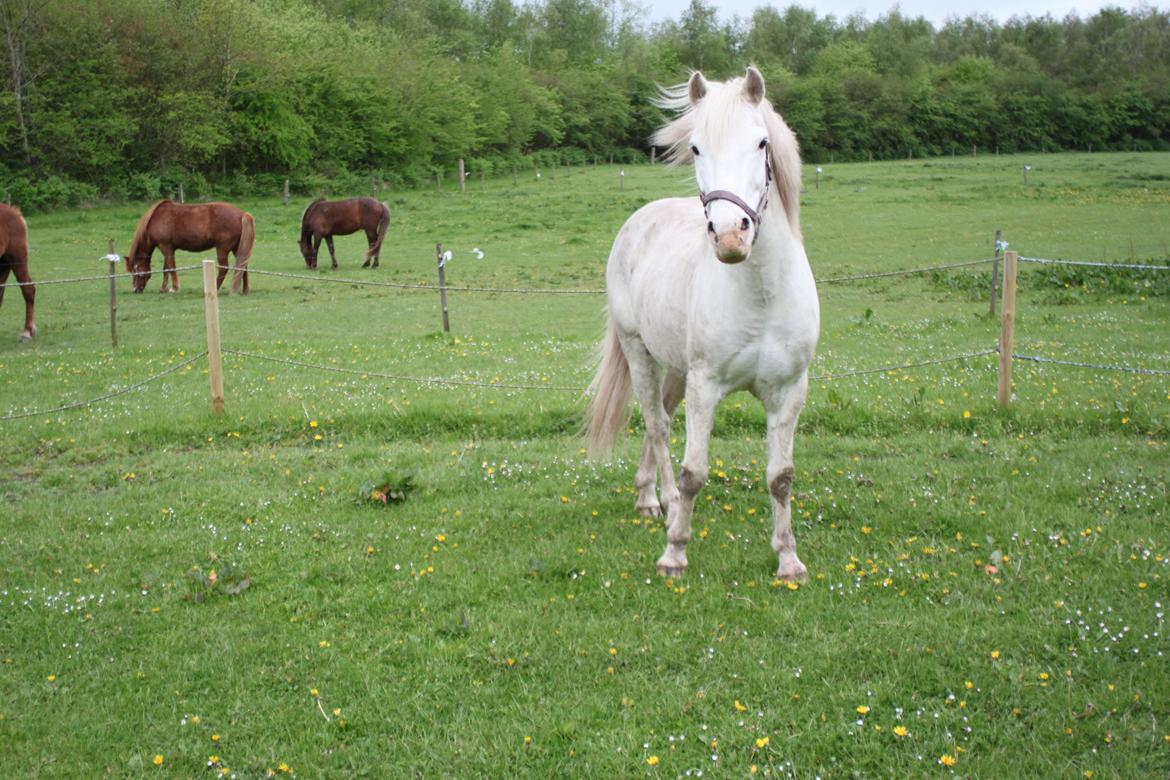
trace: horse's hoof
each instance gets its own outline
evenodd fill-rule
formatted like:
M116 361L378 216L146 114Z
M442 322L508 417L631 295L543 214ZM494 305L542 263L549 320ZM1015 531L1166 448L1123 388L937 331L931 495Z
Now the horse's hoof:
M775 578L780 581L803 583L807 583L809 579L808 571L804 565L798 561L795 565L780 566L776 573Z
M681 577L685 575L687 571L687 565L673 565L665 564L660 561L657 565L657 571L659 576L668 577Z
M663 510L660 504L656 501L652 504L638 504L635 508L638 513L644 517L661 517L663 514Z
M17 340L21 343L26 343L31 342L33 338L33 334L26 332L21 332Z

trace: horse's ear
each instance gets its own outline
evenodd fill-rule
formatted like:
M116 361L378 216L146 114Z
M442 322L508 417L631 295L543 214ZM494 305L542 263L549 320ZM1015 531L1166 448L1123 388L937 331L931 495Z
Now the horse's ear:
M759 104L764 97L765 93L765 89L764 80L762 74L754 67L748 66L744 86L744 91L747 98L754 104Z
M708 90L708 84L701 72L695 71L692 75L689 84L689 99L692 104L697 104L706 94Z

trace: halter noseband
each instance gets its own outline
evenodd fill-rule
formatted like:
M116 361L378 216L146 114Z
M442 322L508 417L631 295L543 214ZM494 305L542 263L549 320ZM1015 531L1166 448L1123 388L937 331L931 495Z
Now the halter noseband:
M752 222L755 228L753 235L753 245L758 238L763 213L767 206L769 193L772 180L772 169L770 153L765 158L766 181L764 191L756 208L752 208L734 193L724 190L716 190L704 193L700 189L699 196L705 213L709 218L708 207L711 202L717 200L725 200L732 203L743 211Z

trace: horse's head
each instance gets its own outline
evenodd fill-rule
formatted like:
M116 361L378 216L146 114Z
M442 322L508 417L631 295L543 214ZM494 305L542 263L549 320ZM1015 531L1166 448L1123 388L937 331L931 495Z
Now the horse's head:
M132 289L134 293L142 293L151 275L151 263L149 257L135 256L124 256L125 267L127 272L133 274L132 281Z
M662 106L682 109L682 115L659 131L654 140L670 144L675 161L693 161L698 188L707 221L707 231L717 259L731 265L747 259L758 236L772 181L772 156L767 114L773 113L764 99L764 79L757 69L749 66L745 77L724 82L708 82L700 72L694 72L684 89L671 93L661 102Z
M313 247L312 242L305 238L301 238L298 243L300 251L308 269L316 269L317 263L317 250Z

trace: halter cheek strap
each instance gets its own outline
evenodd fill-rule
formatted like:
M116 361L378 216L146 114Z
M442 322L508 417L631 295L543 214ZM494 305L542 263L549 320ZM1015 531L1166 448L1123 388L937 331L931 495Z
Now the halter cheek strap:
M767 206L772 179L772 169L770 156L766 156L765 161L766 181L764 191L756 208L752 208L734 193L724 190L716 190L704 193L700 191L699 196L704 209L704 214L708 214L709 204L716 200L726 200L739 208L749 217L755 228L753 236L753 245L758 238L762 215Z

